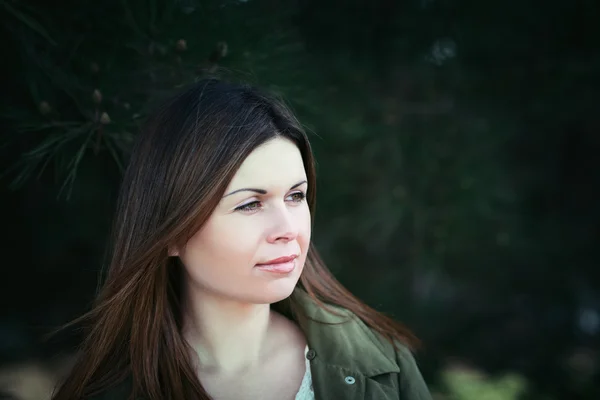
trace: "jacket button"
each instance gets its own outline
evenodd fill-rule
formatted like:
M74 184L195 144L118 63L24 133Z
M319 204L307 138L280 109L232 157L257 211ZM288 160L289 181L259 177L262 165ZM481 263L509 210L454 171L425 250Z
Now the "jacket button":
M306 357L308 360L312 360L316 357L316 353L315 350L311 349L309 349L306 355Z
M345 383L349 384L350 385L354 384L355 382L355 378L351 376L347 376L346 378L345 376Z

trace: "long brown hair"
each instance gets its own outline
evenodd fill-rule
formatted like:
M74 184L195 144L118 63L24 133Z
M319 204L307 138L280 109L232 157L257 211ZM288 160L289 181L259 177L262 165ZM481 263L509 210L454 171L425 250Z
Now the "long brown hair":
M181 267L177 259L168 255L168 246L185 244L190 237L201 228L219 202L231 179L245 158L257 147L275 137L284 137L294 142L302 154L308 182L307 202L314 217L316 180L314 161L309 141L299 122L282 102L251 87L209 79L197 83L168 101L151 116L138 137L123 179L114 222L112 254L105 282L91 311L75 322L85 323L86 335L76 364L52 399L59 400L81 399L101 392L127 379L132 379L134 393L150 400L169 399L175 400L210 399L197 378L188 356L188 348L180 333L181 321L178 285ZM327 269L311 244L299 284L319 305L338 305L353 312L369 326L391 342L399 341L411 347L415 338L401 325L364 304L343 287ZM272 306L302 312L292 297Z

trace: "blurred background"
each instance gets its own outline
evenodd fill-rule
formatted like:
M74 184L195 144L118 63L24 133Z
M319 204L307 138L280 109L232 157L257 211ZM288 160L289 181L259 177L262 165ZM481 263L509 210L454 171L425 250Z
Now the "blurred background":
M0 399L46 400L55 379L67 370L79 336L74 330L45 341L44 334L88 310L95 292L121 174L132 140L152 103L180 87L208 74L249 82L278 93L288 101L308 129L318 162L318 201L314 241L338 279L366 302L406 323L424 342L416 358L436 399L600 399L600 277L598 249L600 234L600 109L600 3L593 0L556 1L372 0L65 0L60 2L0 0L2 72L0 159L0 210L2 223L0 293Z

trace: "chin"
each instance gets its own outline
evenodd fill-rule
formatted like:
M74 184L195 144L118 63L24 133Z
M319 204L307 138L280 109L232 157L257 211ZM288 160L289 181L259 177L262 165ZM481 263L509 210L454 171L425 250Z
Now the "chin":
M288 298L293 292L296 286L298 279L284 279L278 282L273 282L268 285L266 285L262 288L258 288L248 297L251 297L250 302L257 304L273 304Z

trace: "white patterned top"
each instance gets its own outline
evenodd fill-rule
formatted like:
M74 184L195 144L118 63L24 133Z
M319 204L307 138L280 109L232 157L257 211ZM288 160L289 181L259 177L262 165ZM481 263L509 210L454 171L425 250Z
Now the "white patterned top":
M315 398L312 383L312 378L310 366L310 361L306 357L308 350L308 346L306 346L305 351L305 374L302 381L300 388L296 395L295 400L315 400Z

